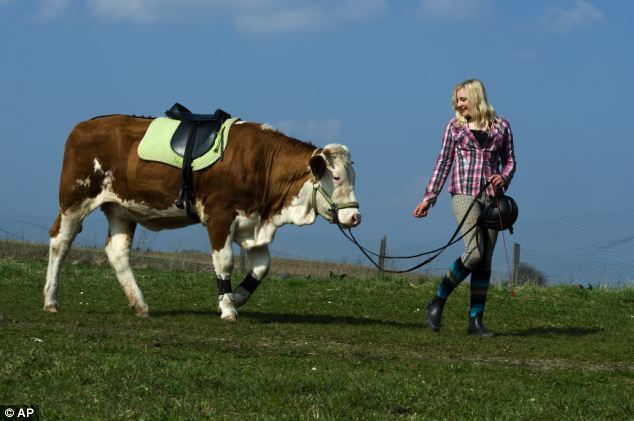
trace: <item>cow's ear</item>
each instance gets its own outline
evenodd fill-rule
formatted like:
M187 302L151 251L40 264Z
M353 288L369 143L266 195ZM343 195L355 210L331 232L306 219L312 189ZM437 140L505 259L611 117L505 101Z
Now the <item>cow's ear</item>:
M312 157L309 162L310 167L313 175L316 180L321 179L325 172L327 168L327 163L325 157L320 154Z

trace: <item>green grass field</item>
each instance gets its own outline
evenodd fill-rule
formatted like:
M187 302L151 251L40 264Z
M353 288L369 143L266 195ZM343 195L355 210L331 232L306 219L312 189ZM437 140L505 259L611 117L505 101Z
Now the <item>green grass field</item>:
M446 306L443 331L439 335L423 327L424 304L435 289L435 283L400 279L268 279L242 310L236 323L221 321L216 312L215 280L207 273L137 268L136 275L153 317L142 319L133 315L111 269L82 263L64 265L60 285L60 314L48 314L41 311L46 264L40 260L0 258L0 404L39 404L41 419L192 419L197 418L280 419L373 419L396 418L431 419L634 419L634 289L588 290L569 287L519 288L514 298L506 288L491 289L485 321L498 336L482 339L466 336L468 287L459 287Z

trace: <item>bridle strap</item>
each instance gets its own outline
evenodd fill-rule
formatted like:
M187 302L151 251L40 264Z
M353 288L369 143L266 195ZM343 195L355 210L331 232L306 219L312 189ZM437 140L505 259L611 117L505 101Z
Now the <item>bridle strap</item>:
M326 192L318 181L313 181L312 204L312 208L317 216L318 214L331 223L335 223L339 225L338 215L338 211L342 209L351 208L359 208L358 202L353 202L335 203L332 199L330 195ZM325 213L321 213L317 205L317 195L318 191L330 206L329 209L331 216Z

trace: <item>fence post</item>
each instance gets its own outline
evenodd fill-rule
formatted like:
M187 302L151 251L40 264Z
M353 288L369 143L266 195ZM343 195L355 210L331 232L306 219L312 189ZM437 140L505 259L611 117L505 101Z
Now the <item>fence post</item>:
M243 274L245 274L246 261L246 255L245 251L241 246L240 250L239 263L240 272Z
M513 288L513 285L517 283L518 274L519 270L520 256L520 244L518 243L514 243L513 254L513 266L512 275L510 281L510 287Z
M380 248L380 252L379 261L378 263L379 267L378 272L379 270L379 276L383 276L384 274L384 263L386 251L386 236L385 234L382 240L381 239Z

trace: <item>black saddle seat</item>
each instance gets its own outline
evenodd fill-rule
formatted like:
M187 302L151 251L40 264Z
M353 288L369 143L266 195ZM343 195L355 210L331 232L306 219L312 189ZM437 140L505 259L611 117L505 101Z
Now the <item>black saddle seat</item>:
M181 157L185 157L189 140L192 139L191 152L191 160L196 159L203 155L211 149L214 143L217 131L218 131L220 124L216 125L214 121L209 121L198 124L186 120L182 120L174 133L170 142L172 150Z
M184 106L179 103L176 103L164 113L170 118L177 119L181 121L170 142L173 151L178 155L185 158L189 154L187 149L188 145L191 149L191 160L198 158L210 150L213 145L216 135L222 124L226 120L232 116L220 109L216 110L215 114L196 114L192 113Z

